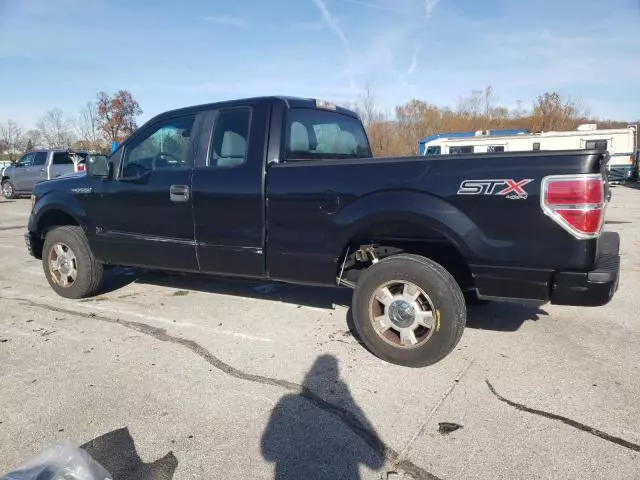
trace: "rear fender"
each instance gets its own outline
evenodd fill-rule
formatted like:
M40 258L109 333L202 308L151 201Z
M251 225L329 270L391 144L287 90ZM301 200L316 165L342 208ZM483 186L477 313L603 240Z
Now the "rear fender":
M412 191L387 191L360 198L343 209L335 216L336 242L332 249L338 256L342 255L347 245L361 232L366 231L368 226L379 223L400 222L423 226L427 230L433 231L445 238L456 247L469 263L495 256L501 248L507 251L512 246L511 242L496 241L486 237L471 218L444 200L429 194Z

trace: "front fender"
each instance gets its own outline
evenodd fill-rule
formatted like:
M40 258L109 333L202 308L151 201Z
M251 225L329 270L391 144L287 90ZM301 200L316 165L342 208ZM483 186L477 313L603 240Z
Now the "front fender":
M35 204L30 216L28 226L28 230L39 235L42 233L43 221L49 213L56 211L64 213L68 215L79 225L85 228L87 215L84 209L78 200L72 195L67 192L59 191L53 191L43 195Z
M470 217L441 198L428 194L415 191L405 191L391 190L365 196L353 202L336 214L334 218L336 233L333 237L337 241L333 248L340 253L352 238L372 225L379 223L399 223L406 222L413 225L420 225L439 234L450 241L469 262L497 256L495 252L504 251L506 255L513 243L488 239Z

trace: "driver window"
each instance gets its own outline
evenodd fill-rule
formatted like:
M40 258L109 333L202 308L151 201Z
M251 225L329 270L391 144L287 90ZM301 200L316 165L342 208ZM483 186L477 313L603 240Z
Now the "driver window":
M29 153L25 155L16 163L16 166L24 167L28 167L33 165L33 161L35 156L35 153Z
M190 151L190 139L195 116L190 116L168 120L158 124L137 138L127 147L122 164L122 177L136 177L155 170L164 169L178 169L191 168L193 161Z

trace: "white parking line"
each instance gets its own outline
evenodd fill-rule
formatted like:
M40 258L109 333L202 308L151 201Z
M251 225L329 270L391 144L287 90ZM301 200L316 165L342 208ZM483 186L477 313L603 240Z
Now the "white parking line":
M21 250L26 252L26 247L20 247L11 245L1 244L0 243L0 248L4 248L16 250Z
M210 333L226 335L247 340L256 341L266 343L274 343L273 339L255 336L237 332L208 327L187 322L181 322L163 317L148 315L130 311L106 307L90 303L74 303L70 306L68 301L62 301L69 308L74 309L78 307L85 309L105 312L122 316L132 317L158 323L168 324L173 326L202 329ZM44 297L40 297L14 290L13 291L1 290L0 297L21 298L42 302L50 303L50 299Z

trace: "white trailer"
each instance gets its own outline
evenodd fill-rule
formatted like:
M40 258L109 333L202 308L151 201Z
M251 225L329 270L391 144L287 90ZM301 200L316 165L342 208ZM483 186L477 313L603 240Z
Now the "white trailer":
M573 131L546 132L532 133L526 130L501 130L443 134L439 134L424 138L420 143L420 154L425 155L438 155L505 152L555 150L606 149L610 155L609 169L611 181L622 181L632 178L636 173L637 167L636 163L638 144L638 125L632 125L625 128L598 130L596 124L586 124Z

